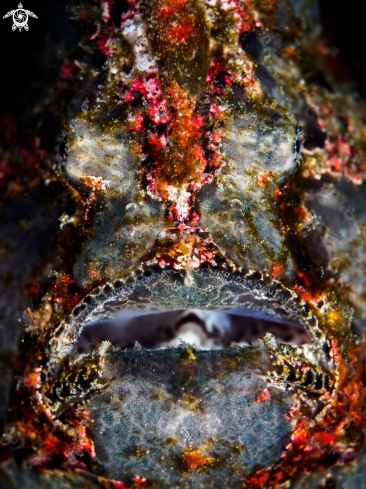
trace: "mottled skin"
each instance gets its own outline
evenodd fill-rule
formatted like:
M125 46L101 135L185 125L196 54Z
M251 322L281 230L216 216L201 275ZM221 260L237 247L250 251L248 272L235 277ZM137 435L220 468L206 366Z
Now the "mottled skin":
M84 57L65 61L60 70L73 100L72 110L59 101L57 115L64 125L57 144L56 166L51 151L4 152L4 161L38 161L38 167L25 177L28 189L53 181L58 194L41 204L61 219L62 233L50 232L48 256L25 269L11 269L19 288L6 289L3 297L19 294L19 305L4 305L8 314L31 298L38 305L24 313L24 336L16 361L17 388L3 439L4 483L34 487L31 477L14 474L11 448L22 465L44 471L36 483L47 487L51 476L62 487L78 487L80 476L87 487L234 487L328 487L336 478L341 487L361 487L356 470L362 475L366 396L364 359L365 285L365 107L346 94L325 66L327 53L316 30L316 7L310 2L264 2L172 0L125 2L122 7L108 2L75 5L70 11L78 23L85 22ZM155 352L141 350L123 351L104 341L89 354L76 355L76 344L84 326L115 316L122 310L152 311L185 309L238 310L295 322L306 329L313 343L297 347L279 343L270 333L248 346L212 351L197 351L188 346ZM4 163L5 184L3 220L11 237L12 215L35 196L17 197L16 178ZM8 251L9 244L3 248L15 262L28 250ZM120 26L111 22L111 11L121 8ZM105 64L97 69L93 63L96 53L103 53ZM51 283L46 278L50 268L56 270ZM40 227L35 216L29 225L36 230ZM2 263L5 278L10 262Z

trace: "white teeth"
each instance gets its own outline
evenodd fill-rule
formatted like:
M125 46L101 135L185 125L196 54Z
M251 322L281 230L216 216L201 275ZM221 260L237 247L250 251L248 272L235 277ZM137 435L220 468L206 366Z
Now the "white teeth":
M210 350L219 348L212 340L208 338L203 329L202 326L192 321L190 321L185 323L177 330L176 337L169 342L165 342L160 345L158 349L162 349L170 347L178 347L182 342L188 344L193 347L198 349L205 350Z
M181 321L186 317L192 314L197 317L200 322L204 325L205 330L208 334L212 334L215 330L220 331L220 334L224 335L225 331L229 331L231 327L231 321L229 315L225 313L217 311L202 310L196 309L188 309L183 312L179 319Z

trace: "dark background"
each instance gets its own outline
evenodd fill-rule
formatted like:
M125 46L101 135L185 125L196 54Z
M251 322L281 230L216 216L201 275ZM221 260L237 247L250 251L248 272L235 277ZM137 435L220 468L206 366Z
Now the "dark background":
M45 69L47 65L47 45L63 45L66 52L77 40L77 30L70 28L65 11L68 0L22 0L24 8L33 12L37 15L38 19L29 18L29 31L12 31L12 18L1 19L7 12L16 9L20 0L2 0L0 4L0 113L11 112L21 112L22 105L29 94L36 92L41 84L47 82L47 73ZM331 43L339 49L338 57L351 77L355 82L355 89L366 99L366 75L365 32L364 21L360 5L360 0L320 0L320 14L324 29L324 33Z
M17 113L22 112L22 105L29 96L34 97L43 83L47 82L52 75L47 64L54 48L58 46L60 52L69 50L79 40L77 34L78 30L70 24L65 8L69 4L69 0L1 0L0 5L0 114L11 111ZM29 31L16 29L12 32L12 17L3 19L4 15L9 11L17 9L20 2L26 10L32 11L39 19L29 18L28 23Z

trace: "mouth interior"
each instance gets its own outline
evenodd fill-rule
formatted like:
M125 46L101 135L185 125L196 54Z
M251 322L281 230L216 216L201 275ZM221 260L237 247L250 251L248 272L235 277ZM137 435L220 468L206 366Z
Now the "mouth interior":
M198 349L211 350L227 348L233 341L243 346L248 345L268 332L273 334L280 342L296 345L311 343L311 338L301 325L294 320L283 320L264 313L242 310L233 310L227 311L199 309L179 309L167 311L146 311L126 310L120 311L114 319L96 322L85 326L77 344L78 353L88 353L94 348L96 344L107 340L117 347L133 349L137 341L143 348L152 349L160 349L179 346L182 341Z

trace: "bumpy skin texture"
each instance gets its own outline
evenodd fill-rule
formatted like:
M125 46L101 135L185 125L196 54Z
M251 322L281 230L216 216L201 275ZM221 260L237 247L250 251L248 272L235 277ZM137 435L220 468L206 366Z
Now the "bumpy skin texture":
M117 379L110 384L108 391L94 398L90 405L92 416L98 421L93 428L96 449L112 477L127 483L137 473L149 473L150 482L161 487L191 487L193 481L199 487L222 487L222 481L227 479L227 469L231 471L230 487L241 487L243 475L251 472L256 464L267 464L277 460L278 448L284 449L291 431L291 422L285 417L292 404L292 396L290 391L271 389L270 400L258 403L257 398L267 386L262 374L268 366L267 352L259 352L255 348L239 352L227 351L223 355L219 352L196 352L190 357L184 348L172 350L146 353L137 351L132 355L116 351L111 357L109 369L118 370ZM197 465L210 470L198 470L193 474L188 470L190 459L181 455L191 453L192 447L202 447L202 462L197 458Z
M365 340L365 183L365 107L344 92L326 66L327 52L314 28L317 21L315 5L310 2L262 2L178 0L75 3L69 11L78 24L84 23L83 54L76 50L61 66L57 101L45 102L44 113L54 111L63 127L57 145L56 165L51 151L34 144L31 150L4 151L4 209L1 216L9 236L3 246L5 332L10 346L14 330L11 319L29 300L35 304L23 314L24 333L15 365L16 384L2 442L3 486L48 487L52 480L57 487L117 487L303 487L360 487L365 469L363 450L366 421ZM313 342L298 347L280 343L270 333L248 346L203 352L186 346L153 352L143 350L123 351L105 340L89 354L76 354L77 343L84 326L118 316L121 311L168 311L188 308L240 312L294 322L306 329ZM38 236L43 225L48 238L32 247L25 266L19 266L19 257L28 252L18 225L28 204L49 212L41 222L37 211L27 224ZM20 183L10 168L14 161L24 173L22 184L29 192L18 196ZM15 459L26 472L16 473Z

